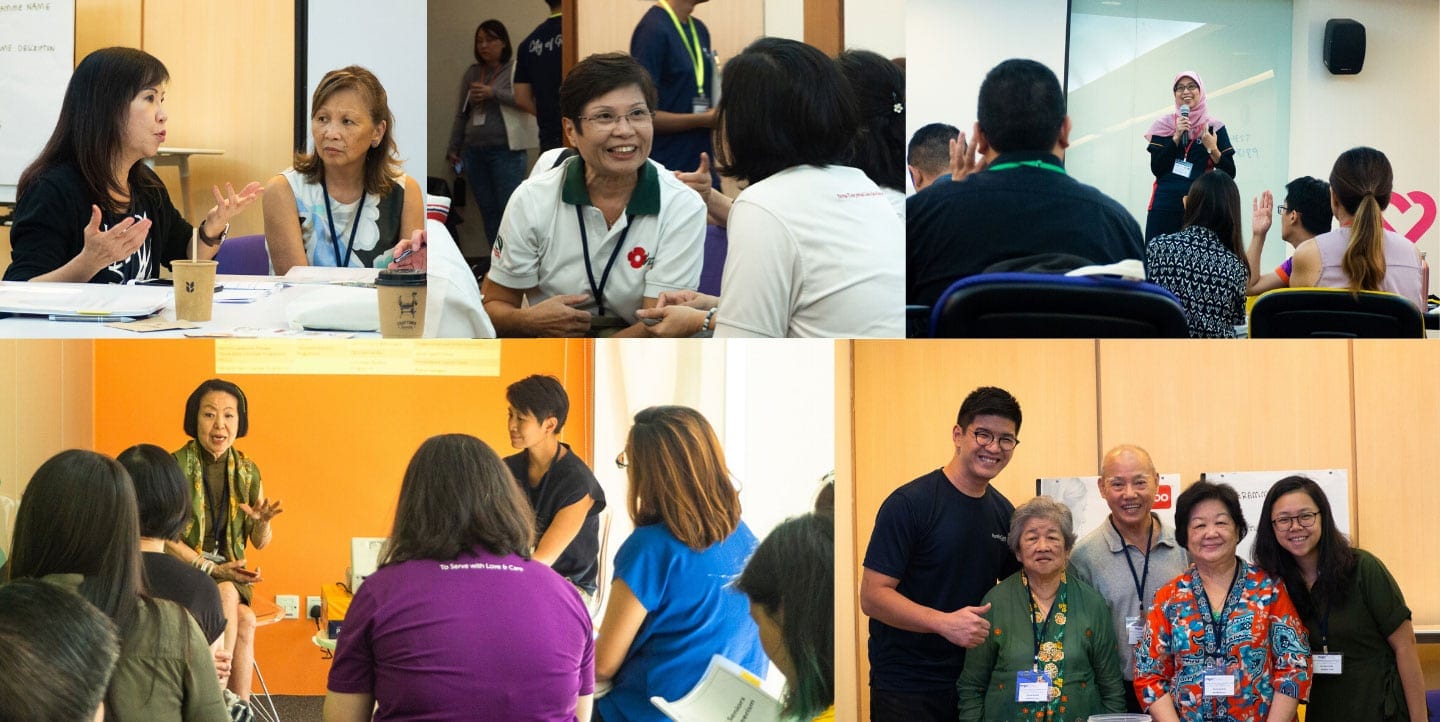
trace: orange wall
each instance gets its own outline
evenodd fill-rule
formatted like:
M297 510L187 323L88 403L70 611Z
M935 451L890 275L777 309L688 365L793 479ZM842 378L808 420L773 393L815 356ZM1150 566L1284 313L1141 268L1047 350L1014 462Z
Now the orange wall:
M274 542L263 551L251 551L248 566L262 570L264 581L255 590L262 598L294 593L318 596L321 586L342 579L349 562L349 538L356 536L387 536L404 467L422 440L438 433L459 432L477 435L503 455L511 453L506 430L505 386L531 373L554 373L569 390L573 407L562 437L583 459L592 460L592 347L584 341L504 341L499 377L381 377L377 376L229 375L246 393L250 406L250 433L235 445L257 461L268 497L282 499L285 511L275 522ZM214 343L200 340L95 341L94 375L95 449L113 456L133 443L154 443L173 450L188 440L181 429L185 399L199 382L214 376ZM272 692L280 694L323 694L329 663L309 640L315 629L308 620L286 620L257 631L257 655Z

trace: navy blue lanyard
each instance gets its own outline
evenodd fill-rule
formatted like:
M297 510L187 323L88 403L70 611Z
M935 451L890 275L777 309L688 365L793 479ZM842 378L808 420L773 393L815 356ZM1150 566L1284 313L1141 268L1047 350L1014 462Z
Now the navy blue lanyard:
M1146 602L1144 589L1148 578L1149 557L1152 550L1153 527L1155 518L1152 513L1150 517L1150 523L1146 537L1146 547L1144 553L1143 573L1138 576L1126 547L1125 539L1113 521L1113 516L1109 518L1110 524L1122 541L1122 549L1136 587L1141 610L1143 616L1146 606Z
M634 220L633 214L627 216L627 225L622 231L607 263L604 268L598 286L595 280L588 247L588 238L581 205L576 205L576 212L582 243L583 254L587 276L592 295L597 304L598 315L605 316L603 293L613 266L633 224Z
M331 236L331 241L336 257L337 267L347 267L350 256L352 254L360 219L360 215L363 209L365 197L363 193L352 220L349 242L344 257L340 255L339 235L335 223L325 180L322 174L320 179Z
M1216 616L1215 609L1209 604L1208 594L1204 587L1204 581L1197 568L1196 575L1200 582L1201 593L1205 598L1211 617L1209 624L1212 628L1216 646L1216 650L1212 653L1207 644L1206 651L1207 656L1218 658L1223 657L1224 648L1223 643L1223 633L1231 605L1231 597L1243 563L1237 557L1236 562L1236 568L1222 604L1221 613Z

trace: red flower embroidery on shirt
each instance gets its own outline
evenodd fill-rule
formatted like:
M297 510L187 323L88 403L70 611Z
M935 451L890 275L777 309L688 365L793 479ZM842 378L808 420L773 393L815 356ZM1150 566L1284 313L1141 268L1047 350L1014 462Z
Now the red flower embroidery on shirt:
M637 246L630 251L627 258L632 268L638 269L645 265L648 258L645 248Z

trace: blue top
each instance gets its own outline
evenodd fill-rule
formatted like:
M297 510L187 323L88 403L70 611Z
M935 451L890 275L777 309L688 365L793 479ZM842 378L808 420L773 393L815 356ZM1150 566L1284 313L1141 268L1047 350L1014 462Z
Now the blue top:
M670 15L656 4L644 14L631 35L630 53L651 75L659 95L655 110L686 114L692 113L697 90L693 57L686 48L693 25L698 36L705 64L703 95L713 100L714 61L709 31L699 19L692 16L684 26L686 38L683 42ZM698 168L700 152L709 153L713 159L710 128L703 128L674 134L655 134L650 157L670 170L692 171Z
M618 550L615 561L615 579L625 582L648 612L615 678L610 692L595 702L601 717L609 722L618 720L663 722L667 719L648 699L654 695L672 701L686 694L702 676L712 655L720 654L761 677L769 668L746 597L732 586L757 545L757 539L742 520L735 531L727 538L698 553L677 540L662 523L637 527Z

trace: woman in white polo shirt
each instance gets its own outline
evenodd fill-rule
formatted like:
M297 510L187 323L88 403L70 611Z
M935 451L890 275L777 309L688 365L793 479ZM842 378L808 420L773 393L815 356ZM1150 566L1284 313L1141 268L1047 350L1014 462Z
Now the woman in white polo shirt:
M482 286L485 308L500 336L648 336L648 327L638 321L636 311L654 306L661 292L696 289L703 259L705 208L700 197L661 166L649 160L656 92L645 70L628 55L611 53L590 56L575 66L561 86L560 103L564 132L579 154L524 182L509 200L492 253L492 267Z

